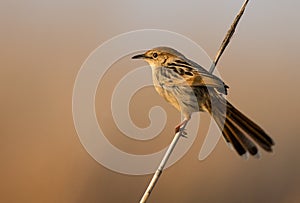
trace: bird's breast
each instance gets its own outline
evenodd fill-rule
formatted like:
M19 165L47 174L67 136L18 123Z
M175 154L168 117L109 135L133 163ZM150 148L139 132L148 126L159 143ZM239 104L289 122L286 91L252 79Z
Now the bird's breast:
M185 84L184 78L179 75L171 70L160 68L162 69L154 69L153 72L153 80L154 86L159 95L161 96L178 110L186 114L190 114L193 112L199 111L199 107L197 98L194 93L193 88L188 85Z

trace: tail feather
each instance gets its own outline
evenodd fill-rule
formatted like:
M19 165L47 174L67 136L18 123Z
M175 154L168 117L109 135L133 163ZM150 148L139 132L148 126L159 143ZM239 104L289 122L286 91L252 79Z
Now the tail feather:
M268 136L262 128L252 121L238 110L232 105L228 102L227 103L227 117L228 117L239 127L244 131L253 139L264 149L267 151L271 152L272 151L272 147L274 144L274 142L271 137Z
M233 136L237 137L237 138L239 141L247 150L251 155L256 155L258 152L258 150L256 146L245 134L245 133L240 130L231 120L227 119L225 123L225 125L229 125L233 132Z
M263 129L238 110L231 104L227 100L226 105L226 114L222 112L222 108L218 108L214 109L211 113L218 126L221 130L224 137L227 142L231 143L239 155L243 155L248 152L254 156L258 155L258 150L253 140L261 147L266 151L271 152L274 142L271 137L268 136Z
M224 125L223 127L222 123L221 118L215 114L213 114L215 120L219 128L222 129L222 133L224 137L227 142L227 143L231 143L239 155L242 155L246 153L247 152L246 150L234 134L233 130L232 129L227 126L229 125ZM224 123L226 124L226 122Z

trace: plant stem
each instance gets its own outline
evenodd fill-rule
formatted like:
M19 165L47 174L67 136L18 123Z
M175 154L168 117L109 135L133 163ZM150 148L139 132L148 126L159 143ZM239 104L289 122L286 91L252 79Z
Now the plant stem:
M141 200L140 199L140 203L144 203L146 202L159 178L162 173L165 166L168 160L176 145L180 137L183 136L183 132L187 124L187 121L180 129L178 133L176 133L172 141L163 158L158 168L153 176L151 181L148 186Z
M212 74L219 60L225 49L229 43L234 33L239 21L242 16L249 1L250 0L246 0L243 5L231 26L226 35L220 47L210 68L209 72Z

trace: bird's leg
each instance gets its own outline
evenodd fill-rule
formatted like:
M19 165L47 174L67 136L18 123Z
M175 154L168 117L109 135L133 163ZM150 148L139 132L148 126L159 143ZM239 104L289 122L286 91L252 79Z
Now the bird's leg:
M186 125L187 123L190 119L190 117L186 118L179 124L175 127L175 134L179 132L180 131L180 127ZM184 129L181 130L184 132Z

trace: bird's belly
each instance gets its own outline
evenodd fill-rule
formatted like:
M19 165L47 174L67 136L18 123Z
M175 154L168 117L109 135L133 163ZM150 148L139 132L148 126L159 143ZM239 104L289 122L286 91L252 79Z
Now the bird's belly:
M156 90L159 94L161 96L167 101L171 104L179 111L180 111L185 114L189 115L193 113L194 112L202 111L202 107L198 104L198 99L194 93L192 88L188 86L169 86L167 87L162 85L156 85L155 88Z
M153 81L156 91L179 111L180 111L186 116L190 115L194 112L203 111L203 107L201 94L195 93L193 87L189 86L185 81L180 75L174 75L173 70L165 69L153 69ZM198 102L201 101L201 103Z
M176 97L169 91L168 91L160 86L155 85L155 88L159 95L163 97L166 101L173 105L178 111L182 111L180 109L180 106L178 102Z

